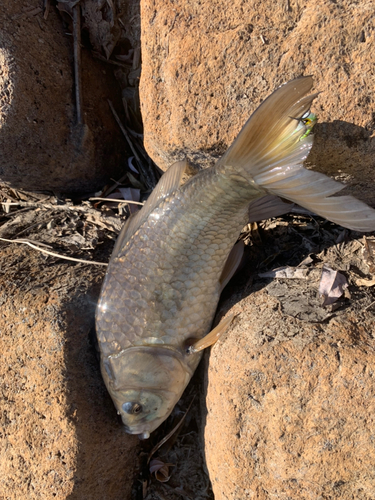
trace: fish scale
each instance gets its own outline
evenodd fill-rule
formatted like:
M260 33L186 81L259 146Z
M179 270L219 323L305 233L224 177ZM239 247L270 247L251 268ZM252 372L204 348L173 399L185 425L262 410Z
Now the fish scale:
M229 253L246 221L247 204L246 200L254 190L238 182L237 191L232 186L228 195L230 179L213 175L208 171L205 178L194 178L184 186L173 201L172 208L169 198L151 213L146 222L142 225L116 259L111 262L98 309L97 323L102 350L111 355L133 345L143 345L146 338L148 343L179 345L190 337L200 337L206 334L212 320L212 313L216 308L220 290L218 279ZM124 309L111 306L120 302L124 305ZM155 307L150 309L151 296ZM189 258L194 251L194 260ZM111 347L106 347L105 343L111 343ZM206 203L207 196L209 200L208 209ZM116 344L115 351L113 342L115 338Z
M147 438L170 414L190 379L200 359L202 350L215 342L225 331L232 318L226 318L210 332L221 290L233 274L241 259L241 245L233 247L245 223L285 213L292 205L280 200L280 196L346 227L362 231L375 231L375 210L350 196L331 197L344 186L321 174L304 168L303 163L313 144L311 131L317 119L309 109L317 94L307 95L313 84L311 77L301 77L278 88L252 115L232 145L216 165L199 173L182 186L181 181L187 162L176 163L162 177L141 211L127 221L117 240L102 288L96 314L97 335L101 354L101 372L106 385L127 432Z

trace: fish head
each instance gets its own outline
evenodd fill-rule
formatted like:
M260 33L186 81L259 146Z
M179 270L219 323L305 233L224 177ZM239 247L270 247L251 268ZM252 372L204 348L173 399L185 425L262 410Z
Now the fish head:
M108 356L102 363L102 375L113 401L126 429L129 434L137 434L141 438L145 439L169 416L182 394L191 377L191 373L185 365L182 355L175 351L168 348L148 346L127 348L116 355Z

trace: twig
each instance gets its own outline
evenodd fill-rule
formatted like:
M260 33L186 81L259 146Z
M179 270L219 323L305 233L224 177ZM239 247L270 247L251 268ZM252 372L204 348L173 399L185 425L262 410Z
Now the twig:
M187 409L185 413L181 419L177 424L160 442L156 444L152 450L150 452L148 456L147 463L148 464L155 453L180 427L184 421L186 416L188 413L190 409L195 398L195 396L194 396Z
M43 202L24 202L20 201L18 202L0 202L1 205L12 206L41 207L39 208L62 210L72 210L85 211L90 207L82 207L75 205L70 205L66 204L60 205L47 204ZM88 201L102 201L124 203L140 205L144 205L144 202L138 202L131 200L116 199L96 197L88 198Z
M38 226L42 223L39 221L27 227L23 230L16 234L15 236L18 237L23 234L28 232L33 228Z
M20 239L16 239L12 240L0 237L0 240L5 242L14 243L20 243L25 244L43 253L45 253L51 256L67 260L88 264L95 265L108 266L108 264L106 263L94 261L88 261L83 259L79 259L62 255L60 254L43 249L27 240ZM41 243L39 244L43 245L45 244Z
M107 3L110 8L112 11L113 16L114 18L116 14L115 7L113 1L114 0L107 0Z
M74 61L74 69L75 89L77 121L77 125L82 125L84 122L82 108L82 91L81 68L81 16L80 5L76 4L73 8L73 27Z
M140 165L140 167L143 166L136 150L131 140L127 131L124 126L123 126L119 117L113 106L112 102L108 99L108 102L115 119L120 128L128 143L137 161Z
M145 168L139 156L137 151L134 146L125 127L122 125L121 121L114 108L112 103L109 99L108 102L115 119L119 126L131 149L134 156L135 157L148 188L153 189L156 184L156 180L153 175L151 169L149 173Z
M108 103L116 121L120 128L130 147L138 163L141 163L140 159L137 152L134 147L132 142L130 139L129 135L124 126L123 126L119 117L113 106L112 102L108 99Z
M18 239L8 240L13 242L17 241L18 242L30 242L28 243L33 244L37 246L39 246L37 245L51 249L52 247L49 245L48 244L37 241L36 241L29 239L24 239L16 238Z
M29 7L23 8L21 13L11 17L12 20L16 20L24 16L35 16L43 11L42 10L40 7L36 7L30 6Z
M44 14L43 16L45 20L47 20L50 8L50 0L44 0Z
M138 139L143 140L144 134L142 134L138 133L133 130L129 128L128 129L129 133L136 139Z
M114 184L103 191L102 195L108 195L112 192L127 179L128 175L128 172L125 174L117 181L111 178L112 181L114 181Z
M89 198L89 201L101 201L112 202L123 203L139 205L143 206L145 204L142 202L138 202L129 200L113 199L109 198L93 197L94 198Z
M21 204L18 202L1 202L2 205L5 206L3 205L8 206L18 206Z
M10 217L18 216L19 214L29 210L32 210L32 206L29 206L15 211L3 214L1 214L1 217L6 218L12 218ZM4 226L1 226L1 230L3 227Z

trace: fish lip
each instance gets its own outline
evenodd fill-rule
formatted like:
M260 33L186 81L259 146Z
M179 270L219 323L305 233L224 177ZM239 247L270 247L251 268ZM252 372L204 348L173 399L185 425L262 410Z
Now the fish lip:
M149 438L150 437L150 433L149 432L145 432L141 434L138 434L138 438L141 440L144 440Z
M150 433L149 431L145 431L137 432L136 430L132 431L129 426L124 425L125 429L125 432L131 435L137 435L140 440L144 440L149 438L150 437Z

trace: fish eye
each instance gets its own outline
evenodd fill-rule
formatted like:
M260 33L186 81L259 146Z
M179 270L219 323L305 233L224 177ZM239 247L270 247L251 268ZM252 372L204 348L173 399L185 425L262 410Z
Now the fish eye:
M134 415L139 414L141 413L143 409L141 404L136 402L127 402L122 405L122 407L123 411L129 414L133 414Z
M309 117L309 116L311 112L312 111L308 110L301 116L301 119L302 121Z

